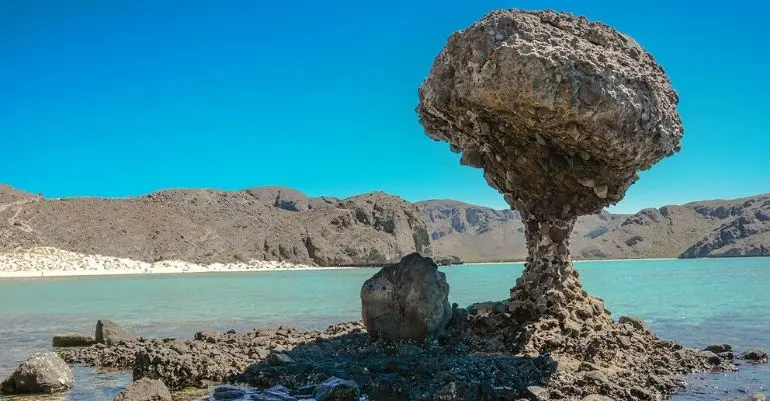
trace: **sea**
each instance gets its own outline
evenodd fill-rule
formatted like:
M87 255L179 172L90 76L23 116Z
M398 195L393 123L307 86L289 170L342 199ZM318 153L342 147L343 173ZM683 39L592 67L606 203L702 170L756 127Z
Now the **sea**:
M110 319L147 337L190 338L201 329L234 330L238 331L287 325L303 329L323 329L334 323L361 319L359 292L362 282L377 271L372 268L224 273L168 274L12 279L0 279L0 380L8 376L30 353L51 350L51 338L55 333L70 332L93 333L98 318ZM660 337L699 349L711 344L728 343L739 353L752 346L770 351L770 258L719 258L715 259L592 261L575 263L587 291L602 298L615 318L626 315L644 318ZM523 268L521 263L471 264L442 267L450 286L450 301L465 306L476 302L505 299ZM737 373L698 374L687 377L687 389L673 396L671 400L721 400L749 396L756 392L770 393L770 367L743 364ZM110 400L131 380L130 373L94 369L76 366L76 386L69 392L46 400ZM27 401L42 398L17 398Z

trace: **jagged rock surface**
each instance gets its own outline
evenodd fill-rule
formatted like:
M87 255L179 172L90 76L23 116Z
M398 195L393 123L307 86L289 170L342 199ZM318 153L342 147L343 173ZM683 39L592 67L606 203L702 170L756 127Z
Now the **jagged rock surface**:
M429 76L420 87L418 113L428 136L448 142L452 150L464 152L460 162L483 169L487 183L503 193L506 201L519 212L524 224L528 257L524 272L511 290L510 324L525 332L535 325L535 334L524 336L518 351L575 354L585 351L588 339L609 330L612 322L601 301L586 294L571 262L569 241L577 216L598 213L603 207L620 200L641 171L678 150L683 129L676 108L678 98L662 68L634 41L606 25L551 11L537 12L506 10L492 12L470 27L451 36L442 52L436 57ZM562 334L553 336L554 343L539 343L539 334L553 331Z
M655 162L679 149L682 127L676 107L679 100L662 68L632 39L603 24L553 11L532 12L505 10L491 13L470 27L453 35L435 60L429 76L420 87L419 118L431 138L449 142L453 151L463 152L462 163L483 169L490 185L506 194L512 207L518 199L529 213L549 219L598 213L605 206L621 199L629 185L636 180L638 171L651 167Z
M449 143L452 151L462 152L461 163L483 169L488 184L502 193L507 203L519 212L524 228L527 257L524 272L510 292L511 297L472 333L482 333L478 341L467 340L484 348L491 336L492 352L553 356L563 367L548 385L560 389L555 398L579 396L585 390L624 399L654 399L677 385L670 381L671 370L641 383L635 378L624 384L624 377L642 377L657 366L683 373L706 368L706 364L721 365L721 358L706 350L695 359L660 341L642 322L627 317L614 324L602 301L584 291L570 257L570 238L578 216L596 213L621 199L639 172L679 150L683 129L676 107L679 100L661 66L633 40L605 25L553 11L533 12L507 10L493 12L468 28L452 35L434 63L429 76L420 87L418 113L428 136ZM677 366L675 359L702 361ZM643 239L634 237L626 244L632 247ZM610 380L607 375L617 375L618 369L626 369L623 374Z

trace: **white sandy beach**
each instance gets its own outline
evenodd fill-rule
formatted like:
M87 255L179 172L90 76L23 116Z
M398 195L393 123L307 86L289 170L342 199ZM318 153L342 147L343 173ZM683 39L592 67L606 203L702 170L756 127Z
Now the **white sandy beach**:
M204 265L175 260L163 261L151 263L131 259L97 255L88 255L47 247L38 247L25 250L0 253L0 278L50 277L102 275L150 274L226 272L269 271L323 269L342 269L338 267L321 267L293 264L281 261L262 261L254 260L242 263L216 263Z

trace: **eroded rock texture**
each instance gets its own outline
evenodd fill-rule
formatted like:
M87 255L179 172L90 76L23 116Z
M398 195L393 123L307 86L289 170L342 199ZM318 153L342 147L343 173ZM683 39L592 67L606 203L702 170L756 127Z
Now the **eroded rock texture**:
M489 184L505 194L511 205L550 220L600 212L602 207L621 199L638 172L678 150L683 128L676 109L678 98L662 68L632 39L603 24L552 11L532 12L508 10L493 12L467 29L453 34L435 61L429 76L420 88L419 118L431 138L449 142L453 150L463 152L462 163L484 169Z
M525 271L511 291L510 314L515 324L532 332L521 345L522 351L549 352L556 350L583 352L593 334L605 331L612 322L601 301L584 292L576 271L572 268L568 240L577 216L599 212L602 208L621 199L629 186L637 179L637 173L678 150L683 130L676 107L679 100L662 68L636 42L608 26L565 14L549 11L533 12L506 10L491 13L467 29L454 33L435 61L429 76L420 88L418 114L429 137L448 142L453 151L462 153L461 163L483 169L487 183L502 193L508 203L520 212L525 226L528 257ZM542 334L554 330L559 336Z
M406 256L398 263L384 267L364 283L360 291L363 321L371 337L392 340L414 340L421 341L436 337L451 318L452 311L448 300L449 286L444 273L440 271L432 259L421 256L417 252Z

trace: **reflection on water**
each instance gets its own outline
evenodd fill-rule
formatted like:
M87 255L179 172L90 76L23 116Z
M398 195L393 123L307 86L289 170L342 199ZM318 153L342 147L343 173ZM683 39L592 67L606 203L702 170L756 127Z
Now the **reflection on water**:
M59 332L80 332L92 335L97 318L109 318L148 337L191 338L196 331L208 329L243 331L289 323L302 329L321 329L336 322L360 319L360 284L377 270L371 269L337 270L193 274L0 280L0 377L5 378L32 352L49 350L52 335ZM676 340L687 346L700 348L713 343L730 343L739 350L754 346L770 349L770 290L770 258L581 262L576 265L588 291L604 299L613 316L634 315L647 320L661 337ZM463 305L486 300L507 298L509 289L521 272L522 264L460 265L443 268L451 288L449 300ZM677 400L716 400L764 391L770 381L770 369L766 366L744 368L739 374L692 376L691 391L673 398ZM130 379L130 373L100 372L76 366L76 386L69 394L45 398L52 400L111 400Z

